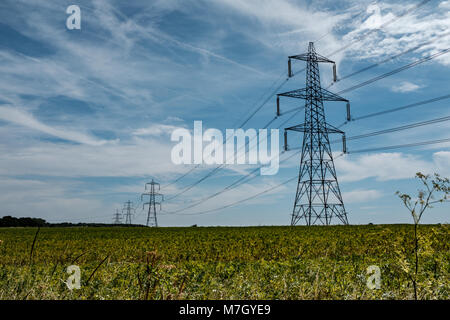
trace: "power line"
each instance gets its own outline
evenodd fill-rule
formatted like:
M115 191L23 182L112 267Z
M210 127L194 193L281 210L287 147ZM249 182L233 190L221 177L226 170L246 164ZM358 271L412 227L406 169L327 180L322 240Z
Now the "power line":
M382 24L380 27L369 30L365 35L359 37L354 41L327 55L331 56L347 48L353 44L362 40L372 33L379 30L401 18L412 12L429 2L431 0L425 0L392 19ZM378 63L380 64L396 58L408 52L414 51L423 46L432 42L433 41L429 41L415 47L400 54L398 54L390 58L385 61ZM289 79L288 77L278 88L273 91L276 92L272 94L268 97L273 96ZM264 106L267 102L267 99L250 117L250 118ZM304 67L302 70L292 75L293 76L297 75L297 74L306 70ZM441 36L441 37L449 35L447 33ZM243 124L247 123L247 119ZM358 16L365 11L362 11ZM372 68L373 66L368 67Z
M400 57L401 56L412 52L415 51L424 46L430 44L443 37L448 36L450 32L448 32L432 40L424 42L414 47L404 51L400 53L389 57L383 60L363 68L344 76L337 79L337 82L341 81L371 69L393 60ZM334 84L333 82L328 88Z
M258 108L253 112L252 112L250 116L246 118L243 122L239 127L241 128L244 127L253 116L264 107L264 106L276 93L285 83L289 81L289 78L286 78L278 87L273 90L270 94Z
M330 56L334 55L346 49L355 43L356 43L363 40L368 36L373 33L380 30L385 27L391 24L401 18L407 15L416 10L430 1L431 0L425 0L410 8L404 11L404 12L388 21L384 23L377 28L371 29L364 34L358 37L354 40L348 44L344 46L329 54L327 55Z
M185 215L195 215L204 214L224 209L235 205L244 202L248 201L257 197L263 194L267 193L284 185L298 178L296 176L282 183L256 194L252 196L235 202L221 207L209 210L202 211L194 213L182 214Z
M245 183L247 183L255 178L260 177L257 175L253 175L263 167L263 165L262 165L254 169L249 173L240 178L236 181L227 186L221 190L209 196L205 197L186 207L170 212L166 212L166 214L174 214L179 212L184 211L197 206L219 195L229 191ZM282 163L288 160L300 152L292 153L289 157L279 162ZM283 151L281 154L285 153Z
M173 196L167 199L169 201L188 191L220 170L224 165L222 164L214 169L205 176L186 187L181 191ZM261 109L270 99L290 78L288 77L269 95L259 107L251 113L249 117L244 120L240 127L242 127ZM431 0L425 0L420 3L412 8L406 11L402 14L391 20L385 23L381 26L379 28L370 30L369 33L378 30L387 25L402 17L418 8ZM331 55L335 54L347 47L356 42L352 42L352 43L330 54ZM368 34L368 33L363 37L361 37L356 41L360 41L365 38ZM277 119L277 116L271 120L267 126ZM350 88L345 90L349 91L357 88ZM195 168L189 171L185 176L194 170ZM287 112L292 112L295 110L290 110ZM306 70L306 68L302 70L299 72Z
M254 175L262 166L262 165L253 170L249 173L221 190L209 196L203 198L197 201L193 204L189 206L169 213L175 213L183 211L189 209L198 205L225 192L229 191L244 183L247 183L254 178L259 177ZM405 106L389 109L384 111L353 118L352 121L354 121L370 117L379 116L388 113L397 111L402 110L413 107L450 98L450 94L410 104ZM366 135L370 136L385 133L396 131L403 130L422 125L425 125L443 121L447 121L446 117L442 118L416 123L401 127L394 128L383 130L383 132L377 131ZM299 151L294 153L287 158L280 161L282 163L288 160L300 152L300 148L298 148ZM349 137L348 140L352 140L364 138L360 136L355 136L353 137ZM333 144L341 141L337 140L332 142ZM284 124L282 124L278 127L280 127ZM292 150L297 150L295 149L289 149ZM303 109L303 107L298 109ZM285 153L283 151L281 154ZM248 179L246 178L251 177Z
M376 151L380 151L394 149L411 147L427 145L443 143L448 142L450 142L450 138L446 138L446 139L433 140L429 141L418 142L414 143L397 145L388 146L380 147L373 148L363 149L347 152L349 154L360 153Z
M391 128L378 131L371 132L366 134L359 135L347 137L346 140L354 140L371 137L374 136L389 133L405 130L422 126L448 121L450 120L450 116L445 116L447 117L442 117L425 121L413 123L407 125ZM341 141L341 140L336 140L329 142L333 144L342 142ZM300 148L290 148L289 151L298 150L302 148Z
M181 215L196 215L205 214L225 209L236 205L253 199L267 193L280 187L298 178L295 176L281 183L263 191L249 197L218 208L202 211L197 212L193 213L183 214ZM165 213L168 214L178 214L176 213ZM343 154L339 155L342 156ZM339 156L335 157L338 158Z
M429 141L425 141L398 145L379 147L376 148L364 149L347 152L349 154L369 152L387 150L392 149L407 148L411 147L429 145L450 142L450 137L445 139L433 140ZM253 199L263 194L267 193L288 183L292 181L298 177L294 177L280 184L265 190L257 194L252 196L235 202L218 208L186 214L180 214L184 216L189 215L196 215L205 214L225 209L236 205Z
M258 176L252 176L263 166L259 166L246 175L240 178L236 181L219 191L209 196L203 198L197 201L193 204L185 208L180 209L169 213L175 213L183 211L189 209L198 205L223 193L235 188L243 183L247 183ZM348 140L353 140L380 134L397 131L430 124L444 121L448 121L448 117L441 118L430 120L399 127L387 129L380 131L374 132L364 135L349 137ZM401 110L446 99L450 98L450 94L414 103L404 106L390 109L380 112L370 114L358 117L351 119L354 121L370 117L379 116L384 114ZM301 151L297 151L286 159L279 161L282 163L288 160L300 152ZM341 141L337 140L332 142L333 144ZM280 127L283 125L282 123ZM248 179L246 178L251 177Z
M349 137L348 136L347 140L353 140L370 137L382 134L390 133L409 129L427 125L448 121L450 120L450 116L445 116L447 117L442 117L430 120L419 122L414 123L402 126L386 129L365 134Z
M263 102L239 125L239 128L241 128L251 120L256 114L256 113L260 111L274 95L289 79L290 78L286 78L278 87L271 91L271 92ZM179 181L186 176L199 167L201 165L198 165L193 168L174 181L168 184L171 185ZM270 125L271 123L277 119L277 117L274 117L266 126ZM271 88L279 81L278 78L270 88ZM174 195L176 196L166 199L170 200L174 198L179 195ZM261 96L261 97L265 97L265 93ZM217 170L220 167L216 167ZM259 101L260 99L256 100ZM191 189L190 187L188 190Z
M429 60L433 58L437 55L443 54L450 51L450 48L436 54L424 58L402 67L394 70L385 74L359 84L352 87L339 92L337 93L339 94L357 89L364 85L381 79L401 71L405 69L410 68L418 64ZM198 180L167 200L171 200L188 191L196 186L208 178L213 175L223 167L225 166L225 164L221 164L210 172L205 176ZM444 96L432 99L401 107L387 111L378 113L381 114L386 113L408 108L414 106L429 103L436 101L442 100L448 98L448 96ZM298 111L291 116L288 120L278 127L279 128L285 123L291 119L305 107L301 107L293 109L287 111L292 112L298 109ZM277 117L269 121L264 128L265 128L274 121ZM345 123L339 126L340 127L348 122L346 121ZM246 147L250 141L248 141L245 146ZM282 115L286 115L285 111ZM347 138L348 141L352 138Z
M290 78L288 77L275 89L272 92L263 102L263 103L256 108L243 122L239 127L243 127L257 112L259 112L270 99L285 83L289 81ZM195 167L184 174L179 178L175 181L168 184L171 185L177 182L199 167L200 166ZM416 5L415 9L416 8L417 8L431 0L425 0L420 4ZM281 78L284 73L283 73L274 83L270 88L272 88L279 80L279 78ZM397 18L397 19L408 13L411 11L407 11L402 15L398 17ZM259 101L266 94L264 94L256 101ZM302 72L307 69L305 68L300 71L298 72ZM273 122L276 118L275 116L275 118L271 120ZM357 15L357 16L364 12L363 10L361 13ZM337 52L330 54L332 55L336 53L338 53ZM291 76L294 76L298 73L296 73ZM325 35L321 37L322 39ZM372 31L375 30L374 28ZM295 110L290 110L293 111Z
M167 187L176 183L182 179L200 166L200 164L199 164L195 166L190 169L190 170L183 174L175 180L166 185L160 188L163 188L161 189L167 188Z
M426 100L421 101L403 106L385 110L373 113L368 114L353 118L352 119L351 121L355 121L386 114L398 111L407 109L418 106L427 104L438 101L444 100L450 98L450 94Z
M430 56L421 59L402 67L396 69L392 71L359 84L347 89L343 90L337 93L339 94L357 89L363 86L394 74L404 70L415 66L421 63L432 59L449 51L450 51L450 48ZM441 100L448 98L448 95L440 97L397 108L391 110L380 112L370 115L363 116L368 117L376 115L380 115L385 113L392 112L416 106ZM225 165L223 164L214 169L205 176L195 182L184 189L180 192L173 196L168 199L169 200L173 199L182 194L188 191L220 170ZM279 128L285 123L291 119L305 107L298 107L300 108L295 108L281 114L284 115L297 110L288 120L278 127ZM278 118L276 116L266 124L265 128ZM340 127L348 122L346 122L338 127ZM250 141L244 146L246 147ZM267 100L263 103L265 103L269 100ZM361 120L363 117L359 117Z
M421 105L446 99L450 97L450 95L443 96L419 102L396 108L363 116L352 118L352 121L358 120L371 117L380 115L405 109ZM412 63L412 66L408 65L408 69L409 68L425 61L427 61L441 54L447 53L450 48L441 52ZM292 119L299 112L305 107L303 106L301 107L297 107L281 113L283 115L296 111L298 111L286 121L277 128L279 128L285 123ZM436 119L429 123L427 121L422 123L414 124L413 127L418 126L425 125L437 122L446 121L448 119ZM400 128L388 129L394 131L387 131L391 132L400 130L409 129L410 127L405 126ZM415 50L420 47L431 42L426 42L412 49L408 50L408 52ZM392 59L402 54L399 54L395 56L385 60L384 62ZM348 91L353 90L359 87L355 86L353 88L345 89ZM361 137L351 137L346 140L358 139ZM370 134L372 135L381 134L386 132L378 132ZM396 68L392 74L399 72ZM272 121L276 119L275 117ZM346 121L344 124L348 123Z
M389 57L385 59L368 66L360 69L342 77L337 78L336 82L332 82L325 88L328 89L336 84L335 83L342 81L361 73L376 67L393 60L398 58L408 53L415 51L424 46L432 43L441 38L448 36L450 32L441 35L430 41L427 41L420 44L414 47L404 51L400 53Z
M339 128L351 122L360 120L386 114L393 112L399 111L422 105L423 105L434 102L444 100L450 98L450 94L442 96L414 103L399 107L393 108L378 112L372 113L357 117L352 117L350 121L349 119L340 125L336 127Z
M431 0L424 0L413 7L407 10L401 14L386 22L381 25L377 28L371 29L367 32L349 43L331 53L327 54L327 56L332 56L348 48L352 45L363 40L371 34L376 31L378 31L399 19L403 17L416 10L430 1ZM306 68L303 68L303 69L293 74L292 76L295 76L300 73L306 70Z
M392 75L413 67L447 53L450 51L450 47L446 49L442 50L439 52L420 59L401 67L386 73L373 78L353 86L343 90L340 91L336 94L340 94L348 92L354 90L372 83Z
M176 212L187 210L185 209L187 209L195 206L199 204L204 201L208 200L226 191L226 190L230 190L238 186L234 184L240 183L238 185L243 184L238 182L246 178L261 169L263 166L261 165L255 169L249 174L248 174L241 178L237 181L226 187L223 190L212 195L202 199L198 201L194 204L186 208L181 209ZM290 120L303 109L304 109L304 105L303 107L297 108L296 107L297 112L277 127L278 129L288 122ZM184 190L181 192L172 197L168 198L167 201L174 199L177 196L187 191L193 187L194 186L190 186L188 190ZM281 163L284 161L289 159L296 154L296 153L286 159L279 162ZM218 168L214 169L210 176L215 173L216 172L213 172ZM284 151L280 153L281 154L285 153L284 152ZM287 113L283 113L282 115L283 115ZM221 167L225 165L221 165L220 167ZM250 179L246 181L247 183ZM246 145L248 145L249 141ZM276 116L275 119L277 118Z
M315 39L314 43L317 43L321 41L327 36L332 33L332 30L324 34L316 40ZM355 15L350 18L350 20L354 20L355 19L364 13L367 12L367 8L365 8ZM375 4L379 2L377 0ZM350 7L349 9L351 9Z
M226 160L225 163L221 164L208 173L203 177L196 181L192 184L189 185L179 192L172 196L166 199L168 201L172 200L190 190L205 180L213 175L221 169L226 166ZM241 147L238 151L246 148L249 144L249 143L255 139L256 139L256 136L246 141L245 145ZM275 117L269 121L263 128L264 129L268 128L269 125L279 117ZM278 130L281 126L281 124L278 128Z

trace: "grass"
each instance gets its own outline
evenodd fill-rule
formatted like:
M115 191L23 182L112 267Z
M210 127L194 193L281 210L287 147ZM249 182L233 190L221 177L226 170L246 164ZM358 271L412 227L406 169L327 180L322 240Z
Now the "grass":
M0 299L410 299L415 298L409 276L414 256L413 225L371 225L367 226L259 227L134 228L105 228L41 228L38 234L36 228L0 228ZM418 280L419 299L449 299L450 248L449 225L420 225L419 230L423 249L419 256L421 263ZM381 268L381 290L368 290L366 268L375 264ZM65 271L73 263L81 268L81 289L69 290L65 283L69 276Z

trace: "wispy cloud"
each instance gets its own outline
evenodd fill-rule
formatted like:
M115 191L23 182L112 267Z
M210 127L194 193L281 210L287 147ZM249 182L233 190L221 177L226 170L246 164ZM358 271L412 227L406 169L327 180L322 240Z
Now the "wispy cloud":
M37 120L30 114L26 112L15 107L0 107L0 119L29 128L34 130L39 131L58 138L89 145L94 146L99 146L103 145L109 141L94 138L93 136L78 132L69 130L66 128L61 129L52 127L45 124Z
M404 81L397 85L395 85L392 87L392 91L396 92L405 93L415 91L423 87L420 87L422 86L406 81Z
M362 36L370 31L382 27L376 32L369 32L371 34L348 49L348 54L353 58L361 59L378 58L390 55L394 55L425 42L431 42L418 50L424 55L442 50L450 47L450 36L443 37L441 36L447 33L450 26L450 11L446 10L436 10L436 4L431 2L404 16L400 17L405 11L412 8L415 4L406 4L384 3L378 2L368 7L366 13L360 19L353 21L354 29L343 37L344 42L349 42ZM436 60L437 61L446 65L450 64L450 58L447 54ZM445 1L437 5L440 7L445 7ZM386 26L382 26L387 22L389 22Z
M133 135L140 136L146 136L144 135L153 136L170 135L172 131L176 130L177 129L181 127L179 126L170 125L162 124L154 124L148 127L138 129L133 132Z

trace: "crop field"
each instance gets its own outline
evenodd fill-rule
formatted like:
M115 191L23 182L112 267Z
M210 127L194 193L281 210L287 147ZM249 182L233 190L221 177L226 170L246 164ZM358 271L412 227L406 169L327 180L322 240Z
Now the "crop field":
M107 227L41 228L38 234L36 228L0 228L0 299L410 299L414 298L411 280L414 257L413 225L367 225L363 226L293 227L202 227L180 228ZM449 299L450 285L450 229L448 225L421 225L419 229L420 245L417 285L419 299ZM79 266L81 273L81 288L69 290L65 282L70 278L66 268L71 265ZM367 268L372 265L379 266L380 272L380 289L369 289Z

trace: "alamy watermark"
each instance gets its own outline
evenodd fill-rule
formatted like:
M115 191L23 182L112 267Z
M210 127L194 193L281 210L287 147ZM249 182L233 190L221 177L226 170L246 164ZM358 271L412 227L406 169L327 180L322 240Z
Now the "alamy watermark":
M71 265L69 266L68 266L66 272L70 275L68 278L66 282L65 282L69 290L78 289L82 288L81 287L81 271L79 266L75 265Z
M366 270L366 274L370 276L367 278L366 286L370 289L372 290L381 288L381 272L380 268L376 265L370 265Z
M178 165L183 164L258 164L262 166L260 170L260 175L275 175L279 169L279 129L270 129L270 136L267 129L248 129L244 131L243 129L226 129L225 138L220 130L212 128L203 131L202 121L194 121L193 135L188 129L183 128L179 128L173 131L170 140L180 142L172 148L171 157L173 163Z
M66 26L68 30L73 30L75 29L80 30L81 28L81 10L79 6L77 5L71 5L67 7L66 12L66 13L70 15L66 20Z

